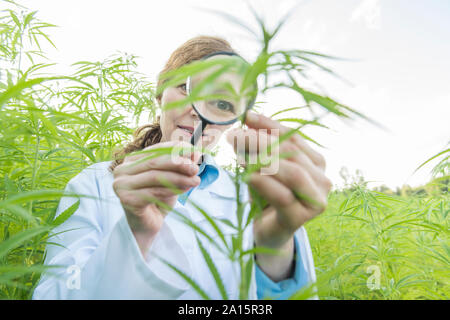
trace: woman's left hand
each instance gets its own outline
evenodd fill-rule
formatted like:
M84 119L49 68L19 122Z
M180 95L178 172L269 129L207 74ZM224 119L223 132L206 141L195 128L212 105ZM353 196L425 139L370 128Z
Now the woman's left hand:
M294 133L287 139L281 142L278 150L280 155L289 152L290 156L286 158L280 157L278 169L272 174L262 174L261 169L251 175L249 183L262 197L266 199L269 205L264 209L260 218L254 220L254 237L256 245L280 250L283 255L255 255L258 263L265 273L274 280L278 281L290 276L292 271L294 246L293 237L296 230L308 221L324 211L327 204L327 197L332 185L331 181L325 176L325 161L323 156L312 149L298 133ZM259 146L259 139L269 139L273 142L277 135L282 135L291 129L263 115L251 112L247 112L246 123L249 129L238 128L231 131L227 137L229 142L233 144L236 152L241 154L244 150L238 150L240 144L235 142L244 141L246 136L251 141L257 141ZM253 149L244 143L245 152ZM296 191L299 196L295 196L293 191Z

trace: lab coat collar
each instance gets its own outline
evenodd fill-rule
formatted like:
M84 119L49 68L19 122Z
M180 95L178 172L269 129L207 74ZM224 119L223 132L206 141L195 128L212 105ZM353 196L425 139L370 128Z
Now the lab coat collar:
M234 174L227 171L219 166L211 155L205 153L203 161L208 165L213 167L218 170L218 177L209 185L205 188L208 192L225 198L236 199L236 191L234 182L232 178Z
M204 154L204 160L205 166L204 170L216 170L218 174L217 178L212 182L203 188L195 187L187 199L186 203L182 206L177 200L176 209L182 211L186 209L194 223L202 222L206 219L195 207L196 205L205 210L209 216L216 218L230 218L230 215L233 215L231 208L235 208L236 196L236 190L234 182L232 178L234 174L229 172L218 165L210 154ZM243 188L244 184L241 184L241 188ZM240 200L243 201L242 197Z

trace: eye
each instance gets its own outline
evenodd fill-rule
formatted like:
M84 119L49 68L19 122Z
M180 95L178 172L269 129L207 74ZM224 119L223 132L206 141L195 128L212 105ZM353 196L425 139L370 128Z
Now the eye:
M234 113L234 108L233 104L230 103L226 101L221 100L218 100L214 101L214 103L220 110Z
M184 92L186 92L186 83L183 83L179 85L178 88L179 88Z

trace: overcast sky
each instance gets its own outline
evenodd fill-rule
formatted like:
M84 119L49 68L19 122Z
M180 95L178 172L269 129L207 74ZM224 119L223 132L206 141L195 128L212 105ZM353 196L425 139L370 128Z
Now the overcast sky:
M450 1L446 0L339 0L290 1L286 0L249 1L264 16L269 26L274 25L286 11L299 4L274 45L279 48L312 50L349 59L351 61L332 61L325 63L351 84L324 75L314 74L316 80L331 97L362 112L386 126L390 131L383 131L361 120L349 124L332 117L326 117L323 122L333 130L310 130L304 131L327 148L314 147L327 158L327 174L335 184L342 184L338 171L344 165L352 172L359 168L367 180L376 181L373 185L385 184L391 187L400 186L406 183L414 186L428 181L431 165L411 176L417 166L431 156L444 149L450 138ZM140 56L139 69L154 80L173 50L190 38L201 34L221 36L226 39L249 61L257 55L259 47L245 32L219 17L198 9L211 8L232 14L254 26L254 21L244 1L231 0L223 1L171 0L159 1L123 0L23 0L19 2L34 10L39 10L40 19L60 26L49 33L59 50L48 51L49 58L58 64L63 73L71 63L81 60L100 60L119 50ZM302 104L298 96L278 92L266 97L265 114L271 114L275 108ZM230 151L225 145L222 154L227 155Z

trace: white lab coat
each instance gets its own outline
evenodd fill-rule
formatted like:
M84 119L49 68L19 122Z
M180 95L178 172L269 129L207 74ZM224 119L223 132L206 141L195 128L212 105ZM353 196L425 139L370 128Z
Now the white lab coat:
M163 226L156 236L147 256L143 257L127 222L123 208L112 187L113 181L113 174L107 170L110 161L95 164L85 169L67 184L66 191L100 198L99 199L81 198L78 210L64 223L53 231L56 235L48 240L59 245L47 245L45 264L55 266L63 266L43 275L34 292L33 299L201 299L188 283L155 256L162 257L197 282L212 299L222 299L219 292L197 244L193 230L184 224L173 211L166 216ZM188 198L201 207L217 221L229 240L231 234L235 230L216 219L226 218L236 224L235 186L225 170L219 167L219 178L204 189L195 188ZM239 268L204 238L200 237L217 266L230 299L238 299ZM217 235L207 221L188 200L184 206L177 201L174 209L190 219L217 239ZM305 229L301 227L296 233L299 241L304 244L301 248L301 259L308 274L309 282L316 282L312 255ZM62 197L57 210L58 215L78 200L72 197ZM246 248L251 248L253 244L252 224L244 232L244 241ZM249 299L257 299L255 278L253 273ZM241 197L244 202L248 200L248 188L244 183L241 188ZM246 205L245 216L251 206Z

